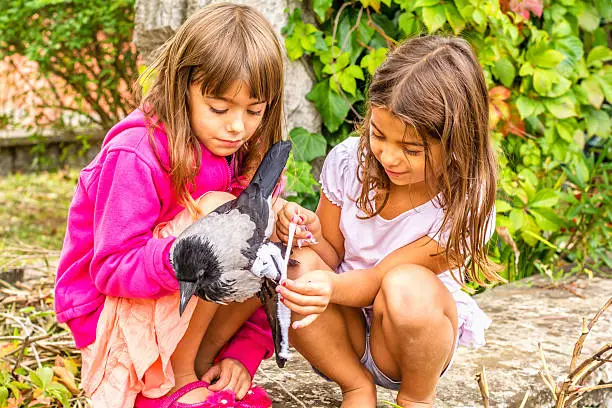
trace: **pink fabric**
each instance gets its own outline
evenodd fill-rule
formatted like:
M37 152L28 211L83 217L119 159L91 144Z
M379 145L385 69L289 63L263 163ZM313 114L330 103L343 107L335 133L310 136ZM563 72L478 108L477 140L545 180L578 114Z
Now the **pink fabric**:
M149 398L158 398L166 394L174 385L174 376L170 359L188 326L198 299L192 298L182 316L178 317L179 295L175 292L166 296L155 299L134 299L122 297L107 296L98 323L95 342L82 350L82 385L92 401L94 407L132 407L139 392ZM259 308L230 341L217 359L234 358L242 362L253 377L262 359L271 356L274 349L271 334L263 309ZM184 210L171 221L162 223L155 228L153 238L164 238L179 234L194 221L188 211Z
M66 322L73 332L77 347L82 348L94 342L97 322L107 296L146 299L156 299L178 291L178 284L167 257L174 237L153 238L153 227L162 222L170 220L182 209L173 190L168 170L168 139L162 127L157 127L153 133L154 144L150 143L143 112L136 110L110 130L105 139L100 153L81 173L69 211L67 230L57 273L55 293L55 307L58 322ZM228 191L233 176L225 158L213 155L202 144L202 165L191 192L194 198L208 191Z

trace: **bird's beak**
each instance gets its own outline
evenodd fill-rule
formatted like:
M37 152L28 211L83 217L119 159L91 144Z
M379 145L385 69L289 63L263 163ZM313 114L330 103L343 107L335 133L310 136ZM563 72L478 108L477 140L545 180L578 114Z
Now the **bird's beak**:
M180 289L180 298L179 315L182 315L189 301L194 294L196 289L196 283L194 282L179 281Z

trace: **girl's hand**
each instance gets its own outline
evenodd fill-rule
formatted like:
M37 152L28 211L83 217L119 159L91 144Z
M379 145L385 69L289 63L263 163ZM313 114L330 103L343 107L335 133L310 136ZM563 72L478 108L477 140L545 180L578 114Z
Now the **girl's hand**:
M230 358L225 358L211 367L200 379L211 384L208 389L215 392L225 389L229 389L233 391L238 400L242 399L251 387L251 377L247 369L240 361Z
M292 323L292 327L296 329L308 326L318 318L318 316L324 312L329 304L333 291L333 285L332 276L333 272L320 270L316 270L307 273L295 280L288 279L276 288L282 301L289 309L298 314L305 316L303 319Z
M313 237L318 242L321 237L321 226L317 215L313 212L302 207L296 203L287 201L277 215L276 228L276 233L281 242L287 245L289 230L289 224L292 222L298 225L294 237L293 246L297 246L297 240L304 240L302 246L306 246L310 245L310 241Z

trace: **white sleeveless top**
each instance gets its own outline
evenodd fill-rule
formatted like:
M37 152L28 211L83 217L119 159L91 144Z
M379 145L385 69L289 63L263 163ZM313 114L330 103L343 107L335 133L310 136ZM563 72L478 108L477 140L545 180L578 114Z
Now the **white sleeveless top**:
M360 218L366 214L357 208L356 201L361 192L362 184L357 177L359 137L350 137L332 149L323 165L320 181L323 192L330 201L341 208L340 229L344 237L344 258L336 271L340 273L350 270L372 268L392 252L427 235L445 246L448 238L448 231L439 231L445 214L435 198L425 203L407 211L390 220L384 219L379 215L369 218ZM461 286L450 274L454 272L459 276L458 271L446 271L438 276L456 300L459 320L459 344L478 347L484 344L484 330L490 325L490 320L480 309L472 298L461 290ZM494 211L488 222L487 240L493 235L495 224Z

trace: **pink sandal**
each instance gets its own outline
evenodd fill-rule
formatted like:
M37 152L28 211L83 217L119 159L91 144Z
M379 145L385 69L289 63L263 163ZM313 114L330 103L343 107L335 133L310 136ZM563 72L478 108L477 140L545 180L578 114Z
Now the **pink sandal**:
M199 403L182 403L177 400L179 399L189 392L199 388L208 388L209 384L203 381L195 381L184 386L175 392L171 394L158 398L148 398L142 395L141 393L137 395L134 406L134 408L208 408L212 406L207 402L214 394L211 395L205 402Z
M180 398L189 392L197 388L206 388L210 385L202 380L187 384L174 393L160 398L151 399L138 394L135 403L134 408L218 408L222 407L233 408L271 408L272 402L263 388L258 386L251 387L246 396L240 401L236 401L234 393L230 390L224 390L211 394L204 402L198 403L185 403L177 402Z
M262 387L258 386L252 386L245 396L242 400L236 402L235 408L269 408L272 406L272 402L267 393Z

